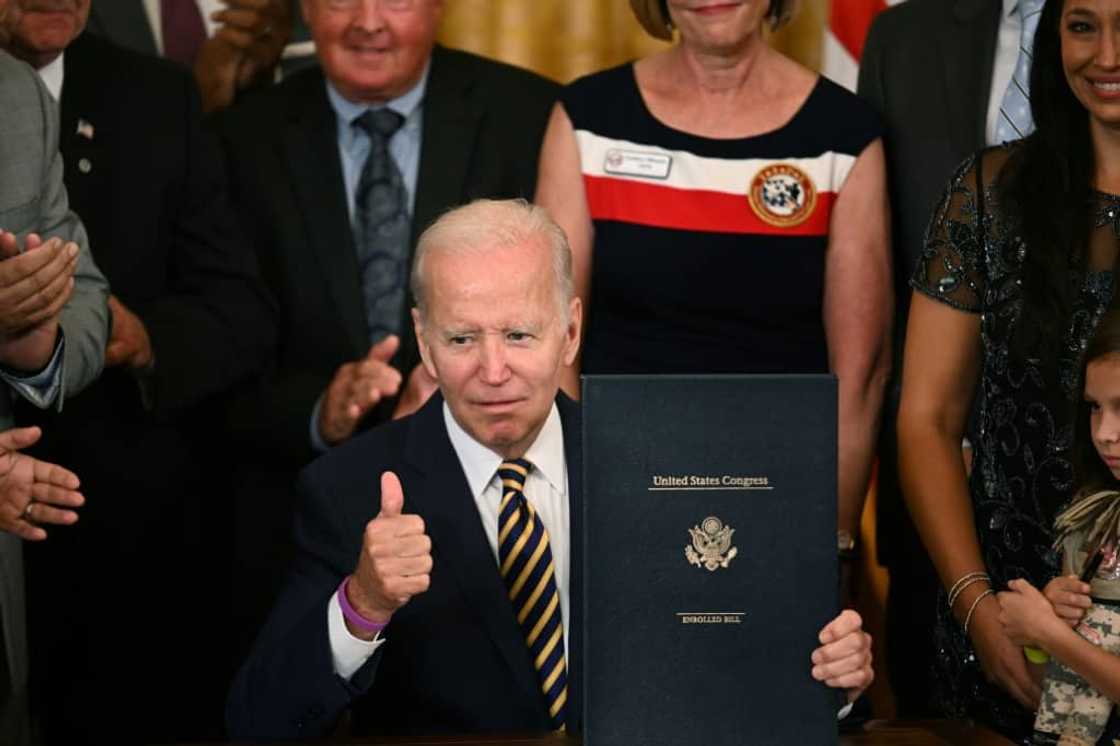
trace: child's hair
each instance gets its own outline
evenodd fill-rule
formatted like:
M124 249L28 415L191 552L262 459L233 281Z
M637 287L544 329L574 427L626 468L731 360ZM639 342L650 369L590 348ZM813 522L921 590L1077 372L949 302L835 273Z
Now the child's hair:
M1106 489L1120 489L1120 484L1097 453L1092 438L1089 406L1081 400L1078 405L1073 442L1073 456L1080 496ZM1120 355L1120 310L1110 310L1104 314L1086 348L1080 371L1082 388L1085 384L1085 374L1089 363L1112 354Z

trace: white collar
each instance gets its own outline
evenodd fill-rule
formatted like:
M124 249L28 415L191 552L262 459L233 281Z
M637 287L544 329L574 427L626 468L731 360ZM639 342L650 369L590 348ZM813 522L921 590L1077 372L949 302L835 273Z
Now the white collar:
M473 497L478 500L491 481L504 459L498 454L476 440L465 431L455 419L446 401L443 404L443 416L450 440L462 466ZM539 473L557 492L566 493L567 478L562 425L556 404L554 402L539 434L524 456L534 467L534 473Z
M60 103L64 79L64 52L58 55L55 59L37 71L42 81L56 103Z

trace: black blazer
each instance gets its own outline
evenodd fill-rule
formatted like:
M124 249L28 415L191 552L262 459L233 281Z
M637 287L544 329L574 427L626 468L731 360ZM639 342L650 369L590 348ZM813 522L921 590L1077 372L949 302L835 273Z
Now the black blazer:
M886 122L885 143L892 214L896 309L894 332L894 373L886 397L880 451L878 522L879 553L882 563L914 572L921 566L930 578L934 576L903 503L898 487L895 419L897 415L905 337L911 294L909 279L921 255L925 232L935 205L957 165L985 145L987 114L1002 0L909 0L875 16L861 59L858 92L875 106Z
M548 731L549 721L536 674L468 486L444 425L442 396L436 394L416 415L365 432L316 461L301 474L302 503L296 521L298 556L294 569L251 655L236 678L227 705L227 725L233 739L314 738L329 734L344 711L351 709L355 734L413 734ZM421 515L432 542L434 563L429 591L414 597L395 614L384 634L386 642L348 682L334 674L327 629L327 604L340 582L356 565L366 524L376 516L380 503L380 473L395 470L403 485L405 512ZM568 469L571 546L569 685L569 728L580 728L579 670L580 630L582 543L580 420L578 406L562 394L558 396Z
M245 440L268 455L298 465L310 460L309 426L312 409L340 365L366 356L369 348L357 260L351 230L336 131L336 117L330 105L322 72L316 68L297 73L280 85L245 100L218 119L239 212L257 250L264 277L281 303L281 334L276 373L265 385L243 398L234 419L244 430ZM414 238L443 211L476 198L533 197L540 143L558 86L531 73L462 52L437 47L433 52L423 108L422 142L412 231ZM403 308L402 345L394 363L406 376L419 359L408 313ZM394 402L388 402L368 420L372 423L386 419Z

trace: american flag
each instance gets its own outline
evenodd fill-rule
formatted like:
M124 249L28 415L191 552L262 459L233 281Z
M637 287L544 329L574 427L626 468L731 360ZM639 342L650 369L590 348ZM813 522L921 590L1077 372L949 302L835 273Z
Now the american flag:
M866 36L872 20L876 14L890 5L894 5L904 0L831 0L830 17L824 33L822 56L822 73L837 82L853 90L856 86L859 62Z
M82 119L79 119L77 125L76 134L89 140L94 140L94 128L92 124L86 120Z

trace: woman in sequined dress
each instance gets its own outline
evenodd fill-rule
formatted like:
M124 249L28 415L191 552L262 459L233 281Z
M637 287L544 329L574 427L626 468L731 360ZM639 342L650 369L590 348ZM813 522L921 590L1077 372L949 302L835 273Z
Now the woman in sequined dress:
M1120 96L1113 85L1120 77L1120 0L1047 0L1035 39L1031 85L1035 133L1012 146L983 151L959 168L935 211L923 256L913 276L914 295L907 334L899 424L900 470L907 501L946 591L954 591L951 608L943 595L936 632L939 702L950 717L977 719L1016 739L1028 737L1039 696L1038 676L999 624L999 606L992 592L1006 589L1007 580L1021 577L1042 588L1059 570L1051 548L1054 517L1071 496L1076 477L1070 455L1081 351L1114 296L1113 273L1120 241L1120 116ZM974 463L967 478L960 445L975 400Z

